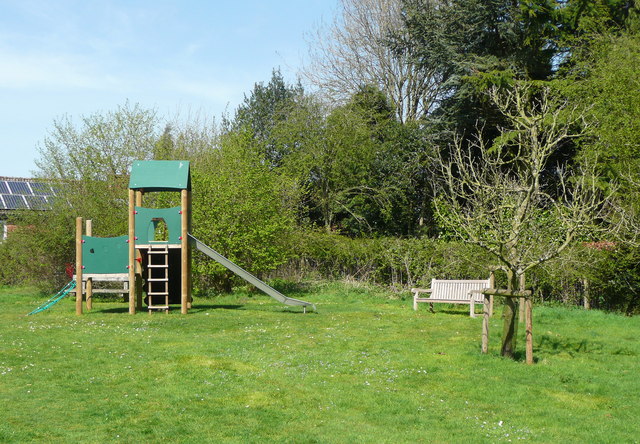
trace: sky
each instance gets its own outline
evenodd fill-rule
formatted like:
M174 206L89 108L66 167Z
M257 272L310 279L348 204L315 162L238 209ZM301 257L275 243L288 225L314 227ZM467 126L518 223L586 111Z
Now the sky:
M287 82L294 83L307 55L307 36L324 22L331 21L339 0L76 0L0 0L0 176L32 177L37 168L33 161L40 156L37 150L52 129L54 121L67 116L77 123L84 116L115 110L127 102L151 109L168 118L195 113L219 119L224 112L232 113L257 82L269 82L273 68L279 68Z

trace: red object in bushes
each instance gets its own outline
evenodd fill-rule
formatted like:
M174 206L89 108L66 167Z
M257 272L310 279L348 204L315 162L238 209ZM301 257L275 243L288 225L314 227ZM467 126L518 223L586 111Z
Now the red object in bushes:
M67 276L71 279L72 279L75 272L75 265L72 263L68 263L66 264L65 265L65 272Z

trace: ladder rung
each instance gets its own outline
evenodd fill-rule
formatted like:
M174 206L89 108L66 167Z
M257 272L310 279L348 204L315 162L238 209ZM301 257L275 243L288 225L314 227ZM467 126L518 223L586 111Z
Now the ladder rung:
M166 264L148 264L147 267L150 268L167 268L170 267Z
M168 296L168 292L148 292L147 295L151 297L156 296Z
M149 278L148 277L147 282L168 282L169 279L167 278Z
M154 306L148 305L147 307L149 310L154 309L168 309L171 308L167 305L161 306Z

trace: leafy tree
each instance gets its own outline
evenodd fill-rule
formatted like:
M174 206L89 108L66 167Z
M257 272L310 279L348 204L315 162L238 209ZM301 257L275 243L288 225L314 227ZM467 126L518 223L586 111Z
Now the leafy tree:
M618 189L617 198L621 214L629 229L625 233L624 241L636 242L640 203L636 197L640 182L637 178L640 173L640 144L637 137L640 132L640 84L637 78L637 67L640 62L640 35L637 31L638 11L630 2L624 8L620 1L602 2L592 5L583 5L587 12L592 13L579 15L576 24L581 30L570 43L573 54L569 62L565 63L562 72L564 77L561 86L563 93L595 123L590 127L589 137L581 147L580 156L597 162L606 182L615 181Z
M286 153L279 152L273 142L271 134L273 127L280 121L284 120L295 99L303 95L303 89L301 85L287 85L279 70L273 70L271 79L267 85L257 82L249 96L245 95L243 103L238 107L232 126L232 130L239 131L246 129L252 131L254 138L260 143L262 155L267 163L273 166L279 166Z
M62 193L60 211L71 212L94 220L94 230L104 236L117 235L126 232L127 192L130 166L134 160L152 158L154 144L158 138L158 121L155 111L143 109L137 105L126 104L103 114L98 113L81 118L81 123L77 126L68 116L54 122L52 131L39 149L40 158L35 161L39 169L38 175L58 182Z
M387 198L383 206L372 200L364 202L361 212L377 235L405 235L428 230L430 219L430 198L432 194L431 170L436 159L434 145L425 138L424 128L416 122L401 123L394 118L393 107L382 91L372 86L361 88L345 106L366 123L372 142L373 155L367 182L373 188L384 190Z
M618 0L537 0L529 2L516 2L509 0L455 0L445 1L405 0L404 28L390 43L399 52L408 52L425 71L437 69L445 87L439 97L438 106L429 117L430 126L439 133L439 140L444 144L451 143L451 134L470 135L479 127L483 129L483 137L490 139L498 135L496 128L505 124L504 117L484 93L493 86L505 87L517 80L549 81L556 75L558 66L571 66L574 57L581 47L589 44L589 33L593 29L611 29L622 24L629 12L629 2Z
M308 218L310 223L318 223L327 231L338 230L353 234L372 231L372 227L366 211L372 207L387 208L393 187L375 182L374 164L380 158L382 145L376 138L374 127L370 126L373 115L364 115L352 107L346 106L337 108L328 113L320 102L310 97L298 105L274 131L281 149L290 152L283 167L284 174L296 179L305 192L305 199L300 210L301 220Z
M442 226L456 237L483 248L508 270L508 289L517 290L520 276L555 257L593 229L595 220L602 216L604 199L599 192L593 171L558 169L554 178L548 174L548 162L566 140L580 136L584 127L575 126L585 118L581 113L568 112L567 101L551 96L548 89L537 91L529 86L519 84L514 89L504 90L493 89L490 98L511 125L502 129L492 145L486 145L479 136L472 145L477 154L473 155L460 143L453 147L451 158L442 162L443 186L437 198L435 209ZM505 305L502 354L512 357L515 350L516 305L512 298L507 298Z
M158 137L158 119L154 110L146 110L137 105L132 105L127 102L115 110L82 117L78 126L67 116L53 121L53 129L38 150L41 157L35 161L39 169L38 174L43 177L70 180L88 179L95 180L108 180L118 177L126 176L133 160L151 158L152 148Z
M172 134L173 130L172 125L168 124L165 127L163 132L159 139L155 142L154 146L153 159L156 160L172 160L175 148L175 145Z
M441 2L418 0L406 0L405 31L391 41L396 51L409 53L423 69L430 72L436 69L444 87L438 96L438 106L428 118L435 124L434 129L442 132L445 141L449 142L452 133L471 135L477 127L482 127L486 137L495 137L495 127L502 124L501 115L492 103L486 100L485 91L493 85L503 86L511 84L514 79L545 80L552 74L553 45L548 44L553 30L554 1L540 0L532 2L515 2L508 0L456 0Z
M0 261L3 265L0 269L0 283L9 285L24 284L32 285L44 291L50 292L61 287L69 279L65 272L65 265L74 261L74 218L67 208L60 208L55 211L39 212L25 212L12 215L12 222L17 225L17 229L11 232L7 239L0 244Z
M583 107L593 121L597 123L591 132L593 144L588 145L588 153L597 154L601 163L607 167L610 176L615 178L626 173L640 174L640 142L637 137L640 132L640 81L637 76L637 68L640 64L640 35L627 35L615 38L601 37L589 61L582 64L583 79L572 78L567 88L576 104Z
M269 169L261 160L258 146L251 132L245 129L222 136L219 147L202 154L193 165L192 171L193 195L193 222L195 235L230 259L254 274L260 275L276 268L287 260L291 251L287 242L288 235L294 226L293 205L296 199L294 186L290 181ZM214 262L195 257L194 270L199 274L201 283L212 283L220 289L230 291L233 275Z

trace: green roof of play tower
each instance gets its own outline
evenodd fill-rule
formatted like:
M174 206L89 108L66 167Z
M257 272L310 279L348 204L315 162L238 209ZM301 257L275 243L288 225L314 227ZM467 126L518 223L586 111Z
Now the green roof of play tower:
M191 185L190 180L190 166L188 161L179 161L154 160L150 161L134 161L132 165L129 187L131 189L143 189L146 191L166 191L190 189Z

